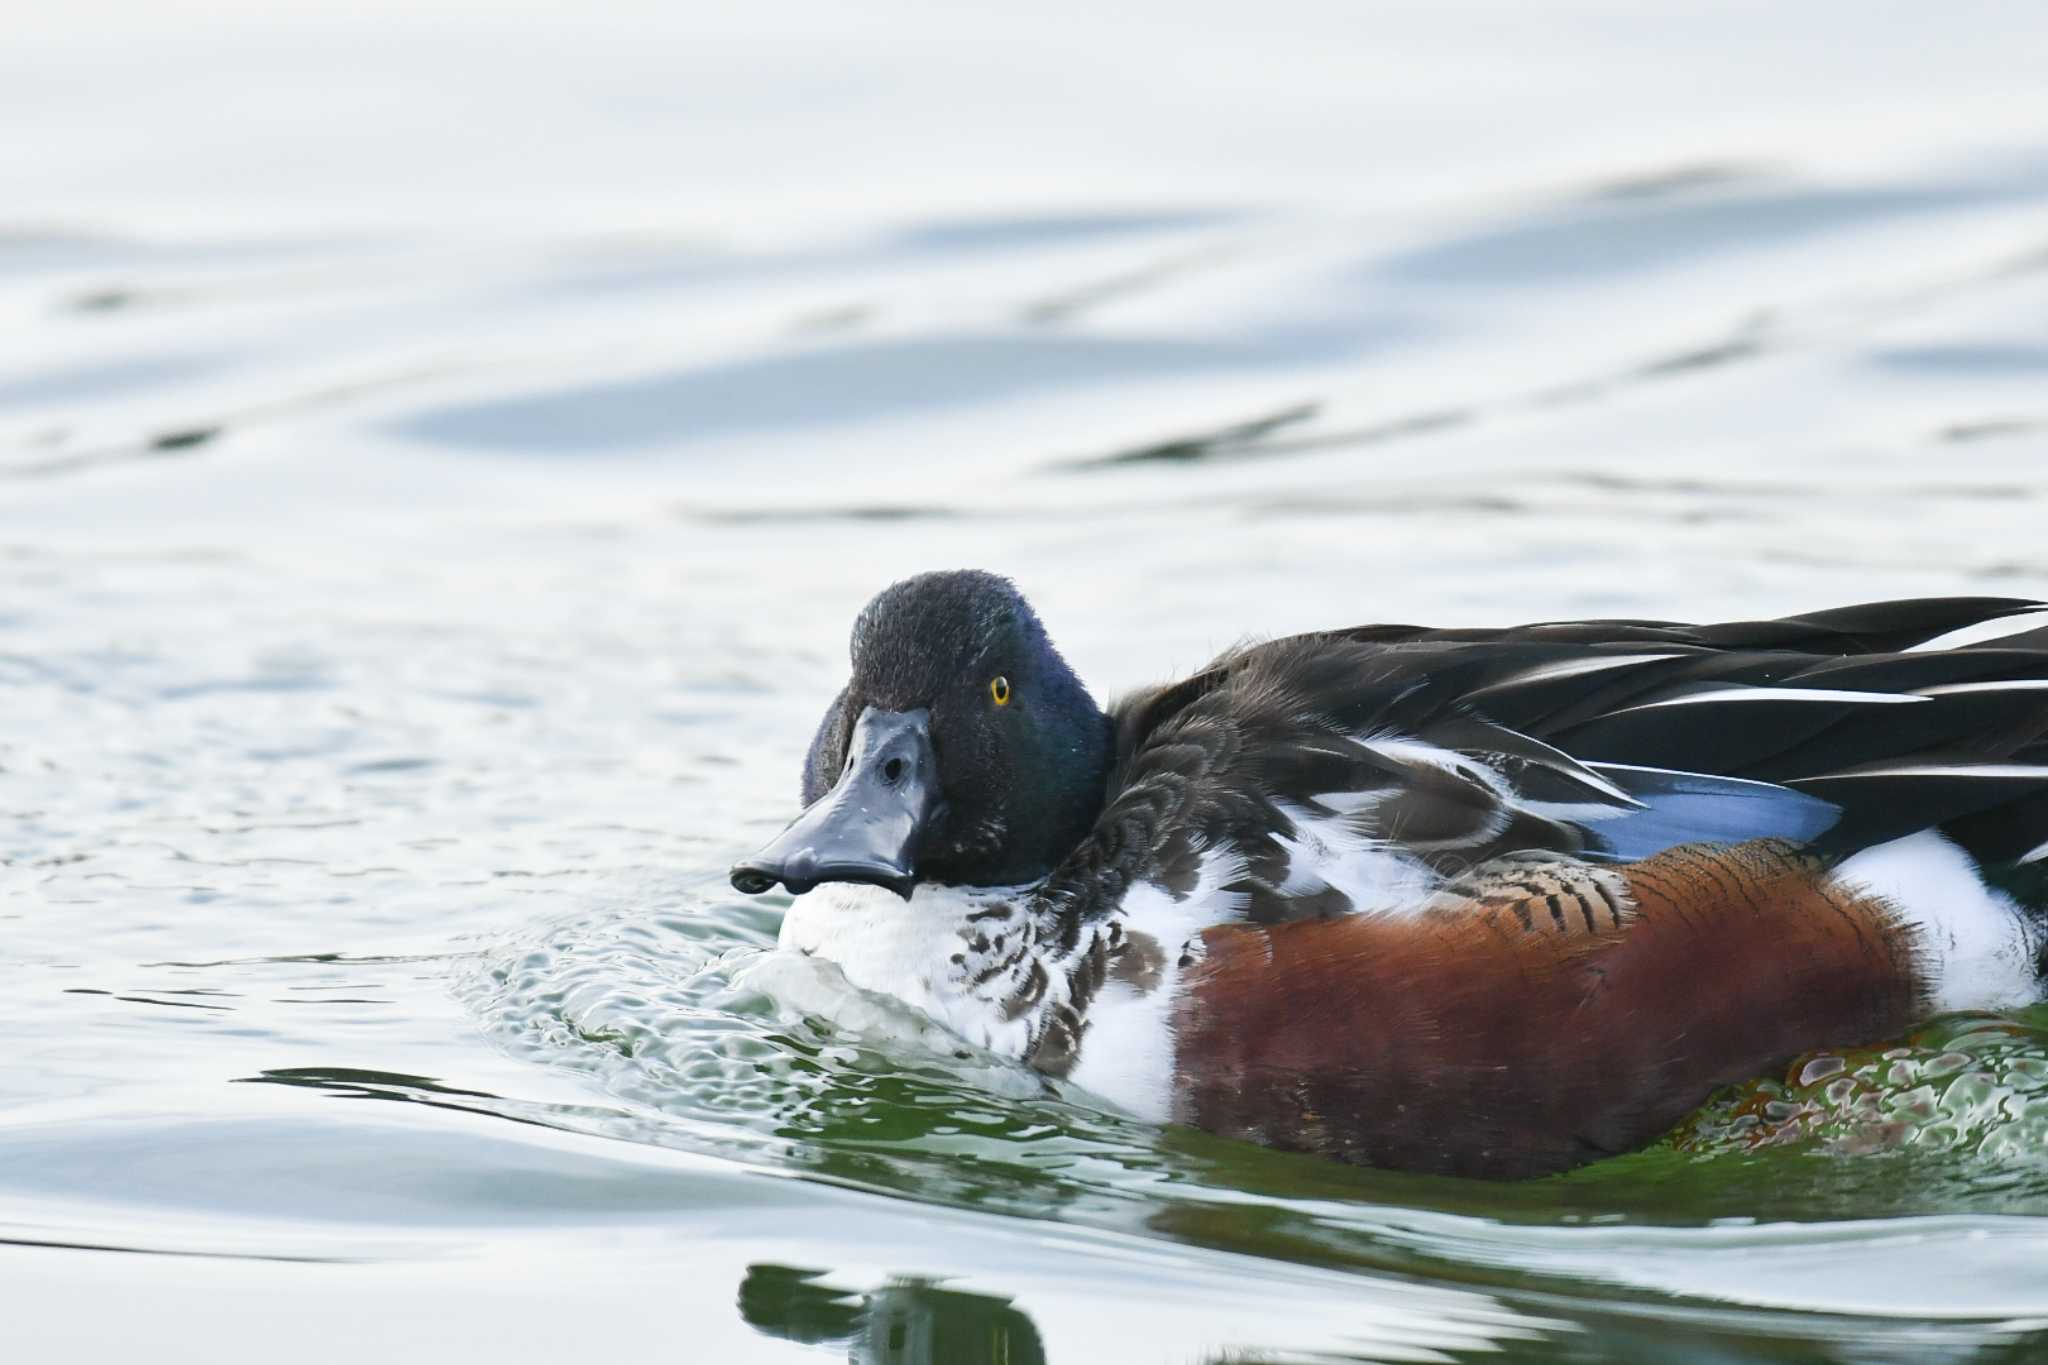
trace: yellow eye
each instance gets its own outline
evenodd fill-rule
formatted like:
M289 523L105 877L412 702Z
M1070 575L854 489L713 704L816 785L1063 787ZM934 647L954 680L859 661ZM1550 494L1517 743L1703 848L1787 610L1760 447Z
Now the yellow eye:
M989 682L989 692L994 705L1003 706L1008 704L1011 694L1010 684L1006 677L998 675Z

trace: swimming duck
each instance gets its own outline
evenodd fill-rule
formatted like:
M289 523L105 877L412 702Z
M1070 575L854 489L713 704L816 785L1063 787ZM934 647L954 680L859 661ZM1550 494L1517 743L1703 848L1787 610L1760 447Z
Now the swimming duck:
M742 893L789 890L781 945L833 961L854 986L899 997L960 1036L1145 1118L1380 1167L1492 1177L1546 1174L1654 1141L1721 1085L1757 1076L1804 1050L1881 1042L1936 1012L2017 1007L2041 999L2048 934L2048 616L2043 603L1985 598L1896 601L1743 624L1583 621L1464 631L1369 625L1234 648L1194 676L1098 706L1010 581L965 570L912 577L876 595L852 625L850 679L825 711L802 770L802 814L731 876Z

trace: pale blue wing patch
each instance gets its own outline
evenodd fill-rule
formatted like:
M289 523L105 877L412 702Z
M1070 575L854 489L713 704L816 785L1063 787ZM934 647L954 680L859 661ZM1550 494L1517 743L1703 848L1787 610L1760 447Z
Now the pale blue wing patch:
M1636 807L1590 808L1575 812L1577 821L1605 845L1587 854L1628 862L1646 858L1678 844L1701 842L1733 844L1761 838L1777 838L1807 844L1834 827L1843 813L1833 802L1772 783L1682 771L1606 763L1588 764L1640 804Z

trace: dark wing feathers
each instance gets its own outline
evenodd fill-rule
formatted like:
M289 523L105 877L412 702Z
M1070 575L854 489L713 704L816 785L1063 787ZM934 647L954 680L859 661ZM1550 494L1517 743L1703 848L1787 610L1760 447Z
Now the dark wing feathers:
M2045 604L2025 598L1960 597L1898 600L1846 607L1786 618L1702 625L1650 620L1620 619L1553 622L1499 629L1435 629L1398 625L1374 625L1327 633L1327 637L1382 644L1405 642L1500 643L1520 642L1589 645L1642 644L1697 645L1716 650L1772 650L1814 655L1838 655L1901 652L1970 626L2042 610Z
M1193 887L1205 850L1227 846L1244 857L1250 917L1267 921L1346 908L1288 881L1288 851L1272 836L1293 831L1303 811L1447 868L1526 848L1637 859L1684 840L1779 837L1856 846L1938 825L1981 857L2010 862L2048 842L2048 625L1979 644L1939 647L1952 631L2044 610L2042 604L2000 597L1880 602L1776 620L1700 625L1646 621L1555 622L1495 631L1368 626L1240 647L1188 680L1136 694L1115 705L1119 756L1099 827L1054 876L1054 890L1085 906L1114 906L1134 879L1154 881L1181 895Z
M1945 831L1992 868L2024 861L2034 869L2034 882L2026 899L2033 904L2048 904L2048 788L2041 788L1944 823ZM2048 743L2037 743L2012 755L2013 763L2048 768Z
M2015 647L2009 638L1981 646L1920 652L1846 656L1818 661L1803 669L1800 676L1822 686L1874 690L1909 691L1974 682L2039 679L2043 653L2048 650L2048 637L2033 648Z
M1905 599L1855 605L1781 619L1692 627L1701 641L1717 648L1786 650L1812 654L1864 654L1901 652L1969 626L2042 610L2043 604L2035 600L1993 597Z
M1807 742L1843 718L1847 703L1762 698L1673 704L1672 700L1635 703L1622 709L1559 728L1554 741L1590 762L1619 763L1776 780L1780 774L1767 772L1775 755Z

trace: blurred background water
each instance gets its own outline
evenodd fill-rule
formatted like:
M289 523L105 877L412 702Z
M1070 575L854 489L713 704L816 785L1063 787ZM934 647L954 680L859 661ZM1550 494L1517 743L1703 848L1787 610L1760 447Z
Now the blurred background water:
M1102 1115L768 954L781 907L732 897L722 869L792 813L801 748L840 678L852 611L897 575L964 564L1013 574L1083 674L1105 693L1189 669L1240 637L1387 619L1470 625L1578 615L1746 617L1919 592L2048 595L2048 11L2010 5L1314 4L591 6L366 2L322 9L222 3L16 7L0 52L0 1103L0 1336L20 1359L615 1358L1003 1362L1403 1359L2029 1359L2048 1351L2048 1016L1948 1021L1894 1047L1811 1058L1712 1103L1660 1148L1556 1181L1500 1187L1349 1170Z

